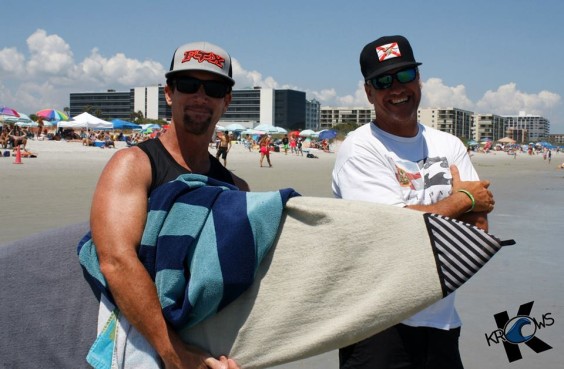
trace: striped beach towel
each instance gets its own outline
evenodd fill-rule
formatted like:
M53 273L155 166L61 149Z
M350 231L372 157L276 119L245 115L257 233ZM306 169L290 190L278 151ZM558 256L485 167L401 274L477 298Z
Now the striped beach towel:
M284 206L289 198L298 195L293 189L287 189L271 192L252 193L240 191L234 186L200 175L186 174L156 189L149 200L147 221L138 253L139 258L155 282L165 318L178 330L189 328L221 310L235 299L252 284L259 265L272 246L277 234ZM113 303L106 281L101 273L94 243L89 232L78 244L79 260L91 284L97 287L104 296ZM107 348L108 340L98 340L96 345ZM110 319L117 320L117 311ZM106 326L115 327L111 322Z

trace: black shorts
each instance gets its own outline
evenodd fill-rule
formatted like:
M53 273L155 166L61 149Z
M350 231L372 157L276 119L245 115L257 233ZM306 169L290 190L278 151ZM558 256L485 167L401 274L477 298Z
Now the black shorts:
M413 327L402 324L398 324L365 340L339 350L340 369L383 369L394 368L417 369L438 369L442 368L455 369L463 369L458 344L460 332L460 328L449 330L444 330L426 327Z
M219 158L220 156L225 160L228 152L227 147L219 147L217 152L216 154L216 158Z

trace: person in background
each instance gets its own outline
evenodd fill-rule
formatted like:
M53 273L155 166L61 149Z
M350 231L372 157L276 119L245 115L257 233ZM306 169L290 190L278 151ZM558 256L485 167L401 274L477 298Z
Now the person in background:
M263 165L263 161L266 156L266 158L270 168L272 165L270 159L270 144L271 140L270 136L265 134L259 141L259 145L260 159L259 163L261 168Z
M232 369L238 367L234 361L225 357L215 358L197 348L186 345L166 321L162 313L154 282L138 259L137 253L147 216L148 199L155 188L186 173L196 173L236 185L240 190L249 191L248 184L222 166L216 158L209 154L208 145L214 133L216 124L231 102L233 84L231 58L222 48L206 42L196 42L180 46L174 53L170 68L166 75L165 98L172 111L170 129L157 138L141 142L135 146L116 152L102 172L93 197L90 222L93 240L97 246L100 267L115 301L121 312L128 320L146 339L160 356L165 368L213 368Z
M417 112L421 98L420 63L415 61L410 43L404 36L384 36L366 45L359 56L366 96L375 109L377 119L360 127L348 136L340 147L332 174L332 189L337 198L375 202L443 215L470 223L487 230L487 214L493 210L495 203L487 181L480 181L462 142L456 137L420 124L417 120ZM427 368L463 369L458 346L461 322L454 306L454 293L402 322L365 340L341 349L339 355L340 369ZM379 219L367 219L375 222Z
M227 155L232 145L231 139L227 130L223 134L219 135L219 141L217 150L216 155L216 159L222 158L224 163L225 168L227 166L226 161Z

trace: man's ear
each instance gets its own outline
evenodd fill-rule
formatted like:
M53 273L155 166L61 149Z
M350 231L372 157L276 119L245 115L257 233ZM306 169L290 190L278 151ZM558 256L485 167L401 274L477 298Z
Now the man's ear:
M168 84L164 86L165 99L166 101L168 106L171 106L172 104L172 100L170 96L172 93L172 91L169 85Z
M373 97L374 90L371 86L366 83L365 82L364 87L367 98L371 104L374 104Z

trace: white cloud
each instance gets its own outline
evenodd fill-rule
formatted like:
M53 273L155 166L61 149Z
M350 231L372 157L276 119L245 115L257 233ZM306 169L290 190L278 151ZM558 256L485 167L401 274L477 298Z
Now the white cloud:
M0 86L0 96L2 104L16 108L26 113L32 113L43 108L56 108L61 109L68 105L69 93L80 91L101 91L111 88L127 90L132 87L158 84L164 82L165 68L159 63L149 60L144 61L128 58L122 52L109 57L103 56L98 49L93 49L90 54L77 64L70 47L59 35L48 35L45 30L37 29L27 40L27 55L14 48L5 48L0 50L0 74L4 82Z
M543 115L543 113L560 105L561 97L557 94L547 91L542 91L537 94L529 94L518 90L515 82L500 86L496 91L488 90L480 100L476 104L477 109L481 112L494 112L498 114L515 114L521 111L525 111L531 114Z
M120 85L129 88L137 86L152 85L164 82L165 69L161 64L150 60L142 61L134 59L128 58L122 53L118 53L108 59L100 54L98 49L91 50L91 54L80 63L72 68L69 76L74 80L85 82L84 79L88 80L88 84L104 88L111 86Z
M68 44L63 39L56 35L47 35L46 31L39 29L27 39L28 48L31 55L27 65L27 72L32 75L40 75L44 73L56 75L64 72L74 65L73 55Z
M0 51L0 75L7 77L12 77L12 78L24 75L25 69L24 63L25 59L24 55L18 52L16 48L5 48Z
M454 87L446 86L440 78L431 78L422 83L422 96L421 107L454 107L467 110L473 110L473 103L466 95L466 89L464 85L459 85Z
M37 29L27 40L27 50L23 52L13 47L0 49L0 103L20 110L25 113L32 113L43 108L62 108L68 105L69 93L80 91L103 91L110 88L120 90L126 90L133 87L163 83L166 69L159 63L151 60L137 60L120 53L106 57L99 49L93 49L81 62L76 62L70 46L59 35L49 35L44 29ZM561 105L561 95L548 91L529 93L518 90L515 83L504 84L494 91L488 91L475 103L468 97L465 85L448 86L439 78L430 78L423 83L421 107L455 107L482 113L515 114L522 110L532 114L546 115L551 112L556 112ZM363 81L358 81L354 94L342 95L334 88L312 90L299 86L280 83L270 76L265 77L257 70L245 70L238 60L233 59L233 73L237 88L249 88L256 87L282 89L294 89L304 91L309 99L314 98L324 106L370 107L364 91Z
M233 76L236 82L236 88L241 89L252 88L257 87L275 89L290 89L303 90L295 86L287 84L281 84L276 81L273 77L269 76L265 78L263 76L260 72L254 70L250 71L244 69L237 59L232 58L232 62Z

